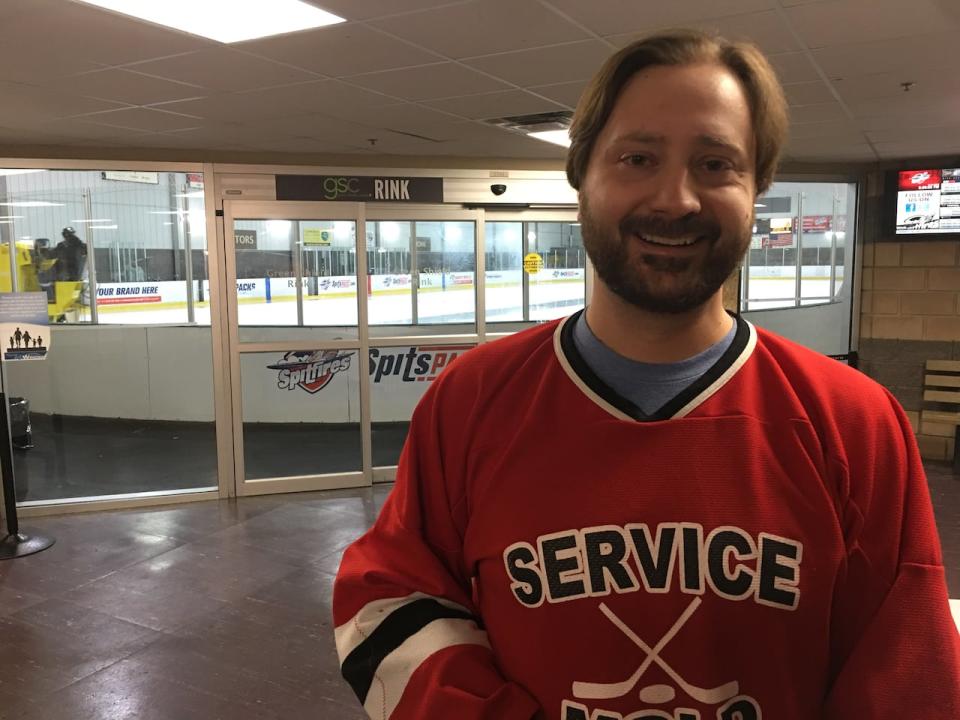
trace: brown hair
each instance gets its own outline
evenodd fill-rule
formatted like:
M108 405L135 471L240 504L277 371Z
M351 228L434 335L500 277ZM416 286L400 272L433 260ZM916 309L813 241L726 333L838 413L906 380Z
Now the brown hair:
M566 164L566 173L571 186L579 190L584 177L596 139L605 125L624 86L637 73L648 67L660 65L684 65L705 62L716 63L728 69L740 82L747 96L754 131L756 159L755 175L758 195L764 192L772 182L781 151L786 139L788 122L787 105L781 86L771 66L759 49L748 43L732 43L722 38L691 30L676 30L653 35L630 44L609 58L594 77L579 100L569 133L571 141Z

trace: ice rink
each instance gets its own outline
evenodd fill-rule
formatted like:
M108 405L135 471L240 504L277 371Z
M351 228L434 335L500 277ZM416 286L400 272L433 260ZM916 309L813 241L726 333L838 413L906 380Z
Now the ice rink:
M473 285L421 289L417 294L417 319L419 324L469 323L475 318L475 298ZM583 284L578 281L553 281L529 285L530 320L541 321L568 315L583 304ZM188 323L187 307L152 307L148 304L99 307L98 321L103 324L148 325ZM356 295L304 296L304 326L349 326L357 324L357 304ZM242 299L238 305L239 321L241 326L294 326L298 324L295 296L271 301ZM413 324L413 291L375 291L368 296L370 325L398 325ZM797 281L792 277L751 277L749 284L749 311L793 306ZM519 283L486 288L487 321L522 321L522 288ZM801 280L800 296L803 305L827 302L830 294L830 278L805 276ZM195 323L202 326L210 324L210 308L208 303L197 303L195 307ZM835 293L843 292L842 277L837 277ZM90 319L81 315L75 321L82 322Z

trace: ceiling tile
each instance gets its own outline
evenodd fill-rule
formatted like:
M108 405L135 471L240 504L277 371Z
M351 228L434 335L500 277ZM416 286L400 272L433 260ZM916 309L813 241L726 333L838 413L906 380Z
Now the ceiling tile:
M526 87L561 81L589 80L611 53L610 48L598 41L590 40L555 46L493 55L463 60L465 64L519 86Z
M884 143L875 143L875 147L882 159L903 159L913 157L927 157L960 154L960 138L948 143L941 140L929 140L922 138L918 138L908 141Z
M768 55L768 59L776 72L781 83L786 84L817 81L821 78L805 52L793 52Z
M586 82L572 82L537 86L527 89L570 108L575 108L587 84Z
M835 80L833 84L845 101L852 102L882 98L890 98L910 100L919 100L932 97L960 96L960 75L945 68L943 72L926 72L915 76L905 76L905 72L885 73L874 73ZM903 91L902 82L914 82L908 94Z
M284 115L297 115L311 113L319 113L335 116L342 112L353 111L351 117L344 119L356 119L369 116L373 109L380 106L397 103L396 99L388 97L333 80L323 80L250 92L218 95L180 102L162 103L155 108L224 121L262 118Z
M46 10L25 20L15 21L4 29L4 44L9 38L30 51L21 57L42 54L59 45L68 49L76 59L107 65L119 65L140 60L162 57L218 45L213 41L147 23L85 4L60 1L46 6Z
M474 0L473 2L454 4L428 11L375 21L371 24L391 34L456 59L586 39L589 35L534 0Z
M799 51L801 47L782 20L778 13L771 10L683 23L685 27L698 29L711 34L719 35L731 41L743 41L752 42L767 54ZM654 30L675 27L671 24L658 28L646 28L640 32L623 33L612 35L607 38L619 47L626 46L630 42Z
M593 31L603 36L627 33L648 32L658 28L686 26L698 21L771 9L775 7L775 0L701 0L703 1L677 0L670 2L638 2L634 0L597 0L587 3L582 0L548 0L549 4Z
M127 139L145 133L141 129L114 127L96 124L80 119L61 120L63 119L39 124L36 128L41 132L67 137L90 139L109 139L122 138Z
M235 92L308 81L318 79L315 74L286 65L223 47L185 54L163 59L134 64L127 67L140 73L195 84L211 90L223 92Z
M877 143L907 142L917 140L919 135L924 141L940 142L947 146L954 144L960 136L960 125L956 124L939 126L932 126L919 128L904 122L900 127L881 130L870 131L866 133L870 140Z
M199 87L148 76L124 69L105 69L56 79L44 82L43 86L50 89L135 105L142 105L201 96L205 94L205 90Z
M431 53L359 24L348 24L331 26L303 32L234 44L234 48L259 56L290 64L325 76L336 77L434 63L442 59Z
M427 105L468 119L483 119L557 111L565 108L561 105L520 90L489 93L437 100L427 101Z
M75 96L27 85L8 83L0 83L0 97L4 98L0 106L0 123L8 124L12 121L14 126L27 125L32 123L86 113L117 109L127 107L125 104L98 99Z
M921 125L942 125L950 119L960 117L960 98L956 95L947 95L915 96L911 93L903 93L889 97L855 101L847 103L856 118L901 117L906 124Z
M793 107L789 107L790 120L791 124L801 124L811 122L815 122L846 119L847 115L837 102L829 102Z
M836 100L830 89L821 81L814 81L812 82L795 83L784 85L783 88L789 104L794 106L815 104L832 102Z
M349 78L351 83L403 99L415 101L466 95L505 89L509 86L465 67L452 63L441 64L361 75Z
M791 140L814 139L823 137L842 138L846 141L856 143L863 142L865 138L864 134L858 123L844 118L839 119L790 125L789 132Z
M808 47L815 48L892 39L939 32L951 27L960 30L956 20L930 0L910 0L908 5L901 2L879 2L875 0L843 0L839 2L811 4L787 8L785 12L791 23Z
M820 48L812 51L815 60L830 78L855 76L886 72L902 72L909 79L914 79L917 71L941 68L951 68L955 66L957 32L951 31L900 39L885 40Z
M863 142L855 144L851 143L828 143L815 141L800 143L793 143L786 149L785 158L790 160L801 161L821 161L836 162L840 161L855 162L870 162L878 160L877 155L869 144Z
M433 139L443 140L448 139L452 136L452 129L455 124L462 123L461 119L418 105L408 104L403 104L379 108L376 113L370 113L368 117L361 121L364 126L374 128L418 135Z
M158 131L180 129L194 127L202 124L202 120L184 115L139 107L88 115L83 117L83 121L98 124L157 132Z

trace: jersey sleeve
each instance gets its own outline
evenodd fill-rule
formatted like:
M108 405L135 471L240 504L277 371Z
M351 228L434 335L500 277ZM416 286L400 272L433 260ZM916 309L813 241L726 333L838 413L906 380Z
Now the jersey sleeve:
M849 428L845 478L850 496L841 518L847 547L846 562L835 589L831 644L834 682L826 701L826 720L891 720L904 717L944 720L960 719L960 639L951 615L939 543L927 483L912 430L899 404L886 393L884 404Z
M454 461L443 462L443 435L433 386L415 411L398 468L396 483L374 526L346 550L335 582L333 604L336 643L342 672L370 717L379 720L531 720L539 717L539 705L522 687L503 679L472 599L471 583L462 559L462 530L454 515L459 502Z

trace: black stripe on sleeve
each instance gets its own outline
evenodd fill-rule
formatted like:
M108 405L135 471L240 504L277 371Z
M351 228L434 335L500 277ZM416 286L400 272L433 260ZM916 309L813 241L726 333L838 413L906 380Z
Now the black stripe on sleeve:
M450 619L461 619L472 620L482 629L482 624L478 618L464 611L448 607L433 599L423 598L406 604L393 611L385 620L381 622L374 632L352 651L342 664L341 671L343 676L354 691L361 703L365 702L376 672L382 661L408 639L435 620Z

